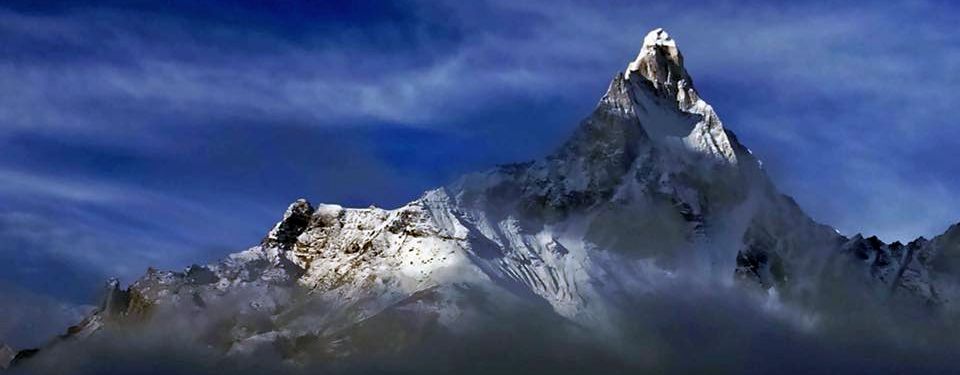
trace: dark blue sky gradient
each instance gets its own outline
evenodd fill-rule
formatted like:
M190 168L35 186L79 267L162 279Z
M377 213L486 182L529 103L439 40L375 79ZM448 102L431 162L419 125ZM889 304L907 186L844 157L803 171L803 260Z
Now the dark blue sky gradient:
M489 0L468 2L360 1L287 2L120 1L2 2L0 14L0 282L74 304L88 303L103 279L114 274L129 282L150 265L168 269L209 261L254 244L281 215L287 203L299 197L354 206L397 206L463 173L541 156L557 146L596 103L612 76L632 60L648 30L662 25L677 39L698 88L732 130L761 157L775 182L817 219L850 234L865 232L890 240L934 235L960 219L960 187L954 90L960 86L960 35L954 31L960 9L948 2L909 1L867 6L853 2L793 3L777 6L764 2L669 2L522 2Z

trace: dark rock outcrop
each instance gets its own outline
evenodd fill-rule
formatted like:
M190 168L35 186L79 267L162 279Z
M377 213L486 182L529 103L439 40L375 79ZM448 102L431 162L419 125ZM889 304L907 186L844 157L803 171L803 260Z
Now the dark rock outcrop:
M311 217L314 212L314 208L306 199L299 199L288 207L282 219L267 236L262 242L263 246L270 247L279 247L287 249L295 243L297 238L310 223Z
M13 361L16 356L16 352L10 347L5 344L0 343L0 370L6 369L10 367Z

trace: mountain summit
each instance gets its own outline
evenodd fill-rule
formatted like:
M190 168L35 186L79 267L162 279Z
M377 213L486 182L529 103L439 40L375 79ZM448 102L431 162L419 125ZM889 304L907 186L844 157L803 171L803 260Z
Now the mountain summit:
M269 349L292 363L416 347L440 332L455 335L489 325L490 319L517 311L536 311L538 321L550 321L565 329L604 332L614 336L630 319L635 299L690 283L715 290L746 289L764 301L791 305L805 311L819 311L837 294L954 311L960 241L954 230L933 240L886 244L874 238L840 236L833 228L814 222L788 197L779 193L749 150L722 123L711 106L698 95L676 43L662 28L647 33L637 58L615 76L595 109L554 153L540 160L504 166L464 176L397 209L353 208L296 200L260 244L211 265L194 265L181 272L151 270L125 290L111 283L105 304L61 339L66 342L83 341L116 327L147 325L179 316L215 321L198 329L202 341L230 359Z
M683 65L683 57L673 39L662 29L658 28L647 34L640 52L635 60L629 64L622 77L631 84L638 86L631 90L632 99L641 111L640 119L649 133L657 139L671 136L680 137L692 147L704 153L733 164L737 162L736 155L720 121L709 104L702 100L694 87L692 80ZM698 121L694 123L657 116L656 110L673 106L674 99L679 112L689 114ZM655 96L663 99L668 103L656 102Z

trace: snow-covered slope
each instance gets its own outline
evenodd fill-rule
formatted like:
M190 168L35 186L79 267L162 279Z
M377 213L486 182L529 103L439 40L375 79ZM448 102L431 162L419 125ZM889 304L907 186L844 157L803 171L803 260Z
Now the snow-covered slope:
M312 205L303 199L293 203L261 244L209 266L194 265L182 272L151 271L124 291L114 282L99 311L71 330L66 340L82 339L113 325L134 325L172 314L209 317L211 311L229 311L206 341L230 356L281 346L284 358L295 363L307 356L344 356L370 348L365 330L389 325L392 334L380 332L377 350L416 344L416 337L438 331L457 332L481 325L485 318L520 306L556 315L558 324L616 333L630 298L684 282L716 288L752 288L796 306L815 308L824 290L883 296L892 295L948 308L958 292L960 230L957 226L935 240L918 240L907 245L882 243L875 238L847 238L810 219L790 198L778 193L751 152L724 125L695 89L676 44L663 29L649 32L636 59L615 76L596 108L558 151L538 161L509 165L465 176L396 209L352 209L330 204Z

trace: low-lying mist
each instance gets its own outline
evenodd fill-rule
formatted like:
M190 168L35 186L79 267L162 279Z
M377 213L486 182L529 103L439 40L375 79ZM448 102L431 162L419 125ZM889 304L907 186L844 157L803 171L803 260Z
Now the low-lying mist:
M341 374L378 373L408 374L441 373L479 374L548 373L560 374L653 372L658 373L855 373L888 374L949 372L957 370L952 342L960 332L955 321L923 308L893 310L889 304L838 293L818 301L817 314L779 302L775 296L734 286L709 285L702 283L678 283L655 291L623 299L610 321L613 331L595 329L571 323L539 305L501 306L466 329L450 330L436 324L423 324L405 314L392 314L362 331L350 332L355 343L363 340L363 349L342 357L329 350L339 343L280 340L239 355L226 355L211 337L224 329L224 324L244 320L249 327L268 316L238 315L233 302L207 306L199 315L168 311L154 316L148 323L116 326L84 340L66 341L12 368L13 374L204 374L318 373ZM296 345L302 354L294 358L286 354Z

